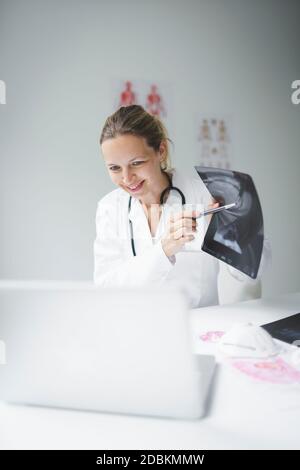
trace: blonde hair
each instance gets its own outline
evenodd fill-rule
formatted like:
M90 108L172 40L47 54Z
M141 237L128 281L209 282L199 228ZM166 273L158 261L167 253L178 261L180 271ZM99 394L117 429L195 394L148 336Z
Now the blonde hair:
M169 148L169 142L173 142L169 139L167 129L159 118L150 114L141 105L132 105L128 106L122 106L114 113L107 118L101 133L100 140L100 145L106 140L115 138L119 135L124 135L128 134L144 138L146 141L148 146L158 152L161 142L164 141L166 145L166 151L161 164L160 163L162 171L168 171L172 169L171 164Z

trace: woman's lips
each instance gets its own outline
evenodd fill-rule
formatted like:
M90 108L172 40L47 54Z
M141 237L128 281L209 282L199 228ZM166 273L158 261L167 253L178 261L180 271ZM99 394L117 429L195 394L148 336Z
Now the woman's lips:
M141 189L144 182L144 179L143 181L138 184L139 185L127 186L127 188L129 191L134 193L139 191Z

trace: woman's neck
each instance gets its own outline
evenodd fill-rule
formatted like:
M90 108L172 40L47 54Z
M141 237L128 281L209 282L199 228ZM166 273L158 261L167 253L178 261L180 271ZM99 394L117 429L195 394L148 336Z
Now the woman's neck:
M157 186L151 194L145 196L145 198L141 198L140 201L143 206L147 209L149 209L154 205L158 205L160 204L160 200L161 194L164 190L170 186L171 180L171 176L169 176L166 172L162 172L161 176L161 180Z

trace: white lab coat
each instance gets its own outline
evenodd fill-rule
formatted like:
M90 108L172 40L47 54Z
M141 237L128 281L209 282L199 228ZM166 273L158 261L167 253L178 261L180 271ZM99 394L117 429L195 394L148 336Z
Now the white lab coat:
M129 216L128 210L129 194L120 188L111 191L98 202L96 217L96 238L94 244L94 282L98 285L104 287L132 287L166 283L182 290L186 295L190 308L219 304L217 282L219 267L219 261L214 257L202 251L201 246L208 222L207 218L200 218L198 224L197 240L185 245L184 249L171 258L167 257L162 248L160 240L164 232L166 223L171 212L180 210L181 198L176 192L171 192L164 206L155 237L152 237L146 216L138 199L133 197ZM187 205L192 204L199 209L207 207L211 202L211 196L202 181L197 174L184 175L173 169L172 174L172 184L184 193ZM270 256L270 251L268 246L264 251L258 275L260 276ZM250 278L231 267L227 267L232 275L239 280L250 280ZM129 223L129 217L132 221L136 253L135 258L132 253ZM192 248L197 251L185 251Z

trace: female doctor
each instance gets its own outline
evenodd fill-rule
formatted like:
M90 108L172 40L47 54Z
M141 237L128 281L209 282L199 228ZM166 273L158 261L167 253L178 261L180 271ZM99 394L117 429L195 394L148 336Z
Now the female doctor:
M99 286L128 287L167 283L183 290L186 295L191 308L218 304L218 296L217 281L219 269L219 261L201 250L201 244L209 221L208 217L196 219L202 212L198 208L217 207L198 175L184 175L171 167L170 163L167 131L161 121L147 112L139 104L120 108L106 120L100 138L100 143L105 164L112 181L118 188L110 192L99 201L96 216L96 239L94 243L94 282ZM241 280L249 278L233 268L228 267L232 275ZM184 195L186 204L182 208L180 192ZM180 191L167 191L170 185ZM192 247L195 242L198 248Z

